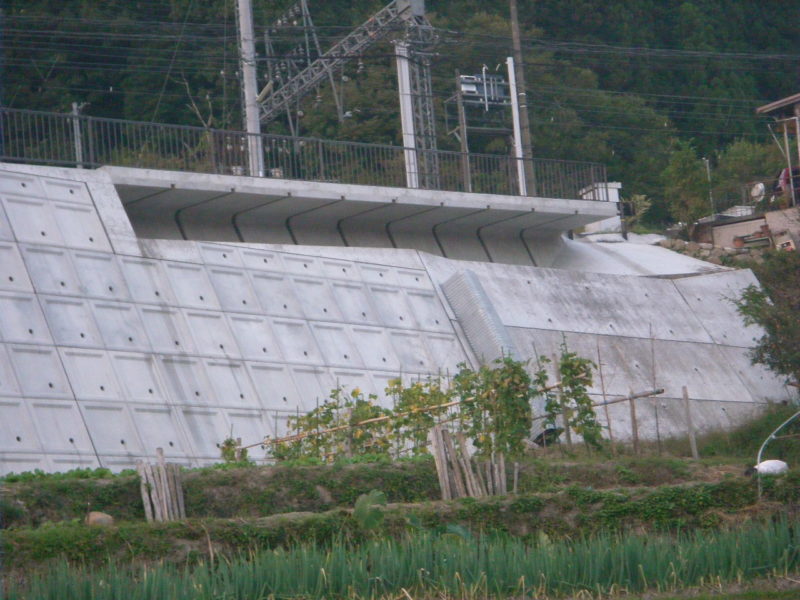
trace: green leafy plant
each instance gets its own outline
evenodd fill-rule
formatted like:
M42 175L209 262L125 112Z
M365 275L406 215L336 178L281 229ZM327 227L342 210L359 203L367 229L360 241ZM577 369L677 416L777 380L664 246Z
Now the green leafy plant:
M384 518L384 514L380 507L386 506L386 495L381 491L374 489L367 493L360 495L355 504L353 512L353 517L361 528L367 531L375 531L383 522Z

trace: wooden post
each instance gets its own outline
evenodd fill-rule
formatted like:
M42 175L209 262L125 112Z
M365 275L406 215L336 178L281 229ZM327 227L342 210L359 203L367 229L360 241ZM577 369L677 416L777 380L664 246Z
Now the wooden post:
M151 503L149 486L148 485L143 461L137 461L137 469L140 479L140 493L142 498L146 520L148 523L153 521L153 511Z
M451 468L449 469L453 476L453 481L457 497L466 497L468 494L459 464L458 458L449 431L442 429L441 433L444 447L449 455Z
M693 459L697 460L699 457L696 440L691 411L690 401L687 387L683 385L682 390L683 398L690 445Z
M171 509L171 498L169 492L169 486L167 480L163 448L156 448L157 462L156 473L159 484L161 500L164 518L163 521L170 521L172 512Z
M153 510L154 521L159 522L164 521L164 517L159 487L152 465L148 463L144 463L144 468L151 499Z
M431 428L428 435L432 453L434 459L440 486L443 501L452 499L450 491L449 480L446 462L443 451L440 430L441 426L438 425Z
M639 453L639 443L638 426L636 412L635 400L633 390L630 390L630 405L631 427L632 441L634 453L638 455Z

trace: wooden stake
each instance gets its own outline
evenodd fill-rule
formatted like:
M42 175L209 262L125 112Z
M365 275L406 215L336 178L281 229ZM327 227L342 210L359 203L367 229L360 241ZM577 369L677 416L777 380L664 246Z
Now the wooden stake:
M153 513L149 491L143 461L138 461L136 466L140 479L140 493L142 498L146 520L148 523L153 521Z
M159 481L162 506L163 508L164 520L167 521L171 520L172 510L170 492L166 474L165 461L163 450L163 448L156 448L157 462L157 476Z
M601 391L603 400L604 410L606 418L608 432L612 455L615 454L614 440L611 421L607 401L606 390L604 382L604 376L602 368L602 364L599 341L599 336L596 339L598 361L597 362L601 386Z
M150 497L153 508L154 521L163 523L164 519L158 484L152 466L148 463L144 463L144 468L150 493Z
M630 406L631 426L632 440L634 453L638 455L639 451L639 444L638 427L634 394L632 390L630 390Z
M432 454L434 459L440 486L442 498L444 500L450 500L452 497L450 493L449 478L447 473L446 462L443 458L443 451L441 438L439 434L441 427L437 425L431 428L428 435Z
M518 492L519 465L518 462L514 462L513 481L513 493L515 496Z
M683 398L690 445L693 459L697 460L699 457L696 440L691 411L690 401L687 386L683 386L682 389Z
M468 494L459 464L454 445L451 438L450 432L443 428L441 432L443 441L443 445L449 455L449 463L451 466L450 471L453 476L453 480L456 496L456 498L466 497Z

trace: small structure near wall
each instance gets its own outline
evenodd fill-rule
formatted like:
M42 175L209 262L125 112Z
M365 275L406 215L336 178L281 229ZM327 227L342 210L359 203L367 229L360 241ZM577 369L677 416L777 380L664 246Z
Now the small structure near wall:
M785 191L788 196L789 207L797 207L800 203L800 160L800 93L793 95L760 107L756 109L756 114L772 117L775 121L768 125L786 160L786 167L778 178L786 180L784 186Z

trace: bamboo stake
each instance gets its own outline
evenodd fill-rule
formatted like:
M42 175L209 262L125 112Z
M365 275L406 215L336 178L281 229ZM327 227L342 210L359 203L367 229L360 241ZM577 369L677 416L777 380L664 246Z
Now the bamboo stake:
M683 386L682 389L683 398L690 445L693 459L699 459L699 455L696 441L695 432L692 419L691 409L687 386Z

